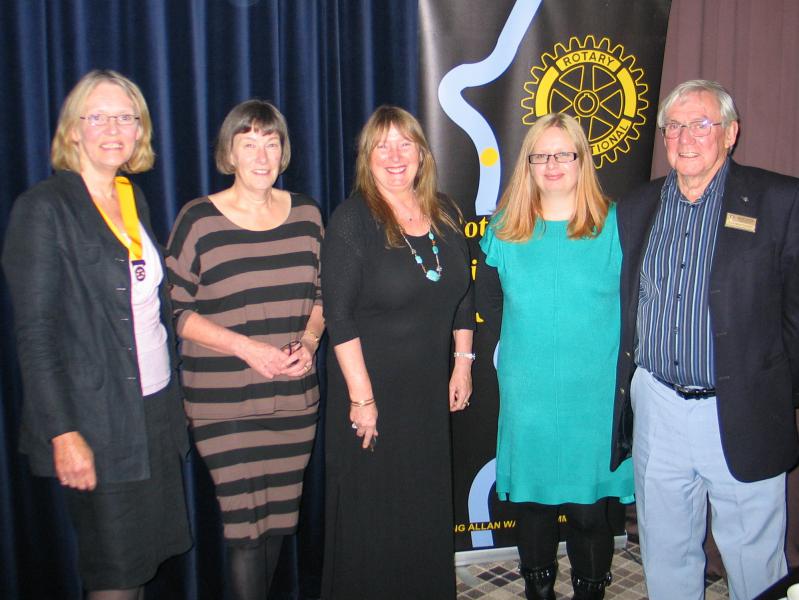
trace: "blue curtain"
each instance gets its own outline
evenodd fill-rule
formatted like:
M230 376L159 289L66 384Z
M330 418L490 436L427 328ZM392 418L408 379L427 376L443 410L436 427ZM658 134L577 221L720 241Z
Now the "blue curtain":
M272 100L288 117L293 161L278 186L312 194L326 218L349 191L354 163L355 136L372 110L381 103L395 103L416 112L418 55L416 0L9 0L4 0L0 18L0 80L3 90L0 101L0 244L14 197L49 174L49 146L61 101L76 81L91 68L113 68L132 78L142 89L153 115L157 164L151 172L135 177L147 194L157 235L164 243L177 212L186 201L227 186L231 181L215 172L212 159L213 141L227 110L249 96ZM0 598L80 599L80 584L75 575L75 541L65 516L60 490L52 481L31 477L25 461L16 451L22 391L16 365L10 305L5 283L0 283L0 529ZM149 598L223 598L221 529L208 475L196 455L191 455L185 473L195 544L192 552L166 563L148 589ZM322 546L323 440L319 437L308 473L299 533L286 542L271 598L318 598Z

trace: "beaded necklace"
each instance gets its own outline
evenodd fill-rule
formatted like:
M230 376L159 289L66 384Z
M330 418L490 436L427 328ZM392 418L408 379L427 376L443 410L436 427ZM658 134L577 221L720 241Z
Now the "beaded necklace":
M436 269L426 269L421 258L411 244L405 235L404 231L400 227L400 232L410 251L415 261L420 267L426 278L433 282L437 282L440 280L443 269L439 260L439 249L436 244L436 240L432 229L432 227L428 233L428 237L431 242L431 248L436 261Z

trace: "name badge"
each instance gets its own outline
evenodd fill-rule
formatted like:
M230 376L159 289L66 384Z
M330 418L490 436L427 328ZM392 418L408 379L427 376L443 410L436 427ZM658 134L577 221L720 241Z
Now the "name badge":
M756 232L757 219L752 217L730 213L726 213L725 227L736 229L752 233Z

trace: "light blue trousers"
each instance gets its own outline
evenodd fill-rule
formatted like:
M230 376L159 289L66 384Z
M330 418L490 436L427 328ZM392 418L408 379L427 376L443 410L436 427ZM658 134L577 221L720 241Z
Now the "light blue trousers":
M715 397L703 399L683 399L668 387L655 380L648 371L638 367L633 378L631 392L634 414L633 454L637 513L641 550L648 592L650 600L701 600L704 596L705 557L702 546L706 533L706 512L708 496L711 504L713 536L719 548L727 574L731 600L751 600L787 573L784 545L786 523L785 475L751 483L738 482L730 473L721 446Z

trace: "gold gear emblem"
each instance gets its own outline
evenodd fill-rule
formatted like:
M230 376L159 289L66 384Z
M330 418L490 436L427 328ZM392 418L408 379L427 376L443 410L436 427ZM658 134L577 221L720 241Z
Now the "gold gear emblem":
M524 125L532 125L538 117L554 112L565 112L575 117L586 131L596 167L601 168L606 161L613 163L618 159L618 152L630 152L629 141L640 139L638 128L646 122L644 111L650 106L645 96L649 86L643 82L644 70L635 66L635 56L624 54L624 49L619 43L612 48L610 40L604 36L597 45L593 35L587 35L582 42L576 37L571 37L567 48L560 42L555 45L553 54L546 52L541 57L542 66L535 66L530 70L533 80L524 83L524 90L529 95L521 100L521 107L527 110L522 119Z

